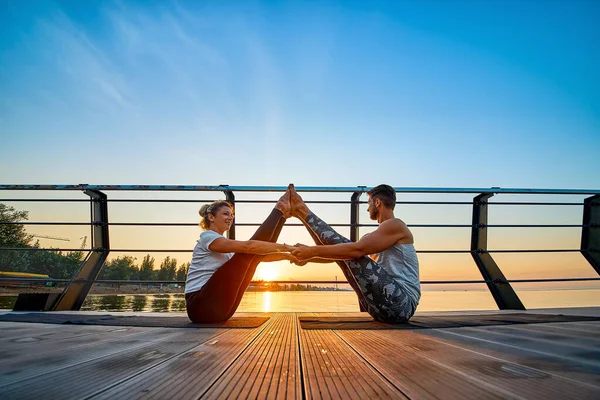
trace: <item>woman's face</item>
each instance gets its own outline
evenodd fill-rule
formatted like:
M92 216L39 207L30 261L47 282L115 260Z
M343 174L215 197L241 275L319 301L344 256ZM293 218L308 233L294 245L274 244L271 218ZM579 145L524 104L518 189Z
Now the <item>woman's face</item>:
M230 229L234 218L234 214L232 209L228 206L224 206L219 208L215 214L210 214L209 219L211 222L211 228L218 232L222 233Z

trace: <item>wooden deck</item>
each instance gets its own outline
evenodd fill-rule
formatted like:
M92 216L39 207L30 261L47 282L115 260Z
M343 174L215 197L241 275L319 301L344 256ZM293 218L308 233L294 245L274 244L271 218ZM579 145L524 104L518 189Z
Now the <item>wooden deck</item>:
M178 328L47 324L0 321L0 399L122 399L141 398L164 399L231 398L335 398L488 399L496 398L545 399L600 399L600 321L560 322L449 328L388 330L374 329L302 329L298 317L304 315L350 317L364 315L359 313L325 314L276 313L258 328ZM600 308L535 310L529 313L568 314L600 317ZM486 312L494 316L503 312ZM166 319L174 314L161 314Z

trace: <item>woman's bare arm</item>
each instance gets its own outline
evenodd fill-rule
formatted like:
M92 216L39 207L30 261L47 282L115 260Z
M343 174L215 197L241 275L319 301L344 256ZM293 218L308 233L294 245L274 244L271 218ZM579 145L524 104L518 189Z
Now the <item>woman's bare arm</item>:
M288 245L256 240L240 241L223 238L217 238L209 246L209 250L212 251L222 253L239 253L263 255L272 253L289 252L295 247Z

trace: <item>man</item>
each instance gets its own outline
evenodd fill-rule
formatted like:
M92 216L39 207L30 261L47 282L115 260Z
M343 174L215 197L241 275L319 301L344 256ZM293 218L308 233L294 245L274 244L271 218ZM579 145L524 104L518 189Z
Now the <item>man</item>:
M291 253L300 260L322 262L335 259L349 283L358 295L360 304L372 316L379 321L397 323L407 322L414 313L420 298L419 267L412 234L404 222L394 216L396 197L394 189L388 185L380 185L369 190L368 211L371 219L378 221L379 227L373 232L364 236L357 242L353 242L341 236L313 213L309 209L295 190L294 186L290 185L289 189L292 214L302 221L318 246L306 246L298 244Z

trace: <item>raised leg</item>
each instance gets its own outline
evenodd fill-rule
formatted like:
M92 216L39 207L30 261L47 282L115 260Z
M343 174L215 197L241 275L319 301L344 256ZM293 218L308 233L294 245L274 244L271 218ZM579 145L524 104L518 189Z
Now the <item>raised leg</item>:
M211 322L227 320L234 314L255 272L258 265L264 256L238 253L218 269L200 291L186 295L186 307L188 315L193 322ZM276 242L287 217L291 215L286 192L271 213L250 239Z
M365 308L370 315L379 320L389 322L405 322L412 316L416 307L407 291L400 283L393 279L387 271L369 257L364 256L356 259L336 261L351 285L359 297L359 301ZM292 207L292 214L302 221L317 244L330 245L349 242L349 240L338 233L331 227L309 210L296 192L292 189L290 196Z

